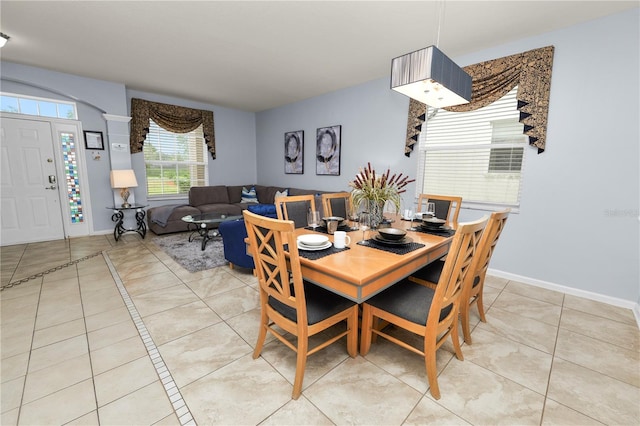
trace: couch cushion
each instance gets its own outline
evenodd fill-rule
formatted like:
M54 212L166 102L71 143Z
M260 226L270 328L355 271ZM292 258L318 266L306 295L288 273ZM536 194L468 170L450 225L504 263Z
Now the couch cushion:
M242 188L245 187L249 188L255 185L236 185L234 186L227 186L227 190L229 201L229 203L235 204L237 203L241 203L242 193Z
M253 186L249 188L243 187L242 189L242 193L241 202L244 203L257 203L258 201L255 186Z
M238 216L242 215L242 209L236 205L232 204L206 204L198 206L198 210L202 213L220 213L225 214L231 216Z
M229 198L226 185L217 185L215 186L193 187L192 186L189 192L189 204L196 207L201 205L218 203L229 204Z
M286 188L270 186L264 186L256 185L256 189L258 200L261 203L266 204L270 204L274 203L276 191L282 191ZM289 195L293 195L290 193L289 191Z

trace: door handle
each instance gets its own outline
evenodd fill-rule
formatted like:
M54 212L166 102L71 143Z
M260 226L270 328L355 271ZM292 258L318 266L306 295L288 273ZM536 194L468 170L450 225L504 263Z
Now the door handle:
M57 188L55 185L52 185L48 187L45 187L45 189L49 190L53 190Z

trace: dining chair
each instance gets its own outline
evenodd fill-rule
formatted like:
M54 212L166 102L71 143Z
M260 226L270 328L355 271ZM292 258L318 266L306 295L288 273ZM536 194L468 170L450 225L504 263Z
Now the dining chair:
M380 336L400 346L424 357L431 395L436 399L441 398L437 380L436 351L451 336L456 357L463 360L458 331L458 319L461 297L465 282L468 278L473 257L477 249L478 242L487 223L487 216L477 221L461 224L457 229L438 284L435 290L405 279L399 282L364 302L362 312L362 329L360 353L364 356L369 352L373 336ZM378 325L380 319L422 337L422 348L417 348L393 336Z
M295 378L293 385L292 399L298 399L301 393L306 363L309 356L337 341L347 335L347 352L352 357L357 356L358 318L358 307L356 303L318 286L303 280L296 243L286 245L290 241L295 242L293 221L268 218L244 211L245 223L249 240L249 247L254 260L259 286L261 315L259 335L253 355L254 359L260 356L268 331L297 354ZM323 336L323 341L309 349L309 338L343 321L346 321L346 330ZM296 346L287 339L286 335L296 336Z
M462 197L427 194L419 194L416 212L422 212L423 206L426 212L426 202L433 202L435 205L435 215L437 218L447 220L455 228L457 225L462 201Z
M307 195L300 195L292 196L276 197L274 201L276 208L276 212L278 220L291 220L295 223L295 228L307 227L307 212L316 210L315 197L312 193Z
M486 322L483 298L484 283L491 258L509 215L510 209L492 213L481 238L474 259L471 270L474 279L469 281L469 285L464 289L463 298L460 309L460 314L465 344L472 344L470 329L470 309L475 304L482 322ZM443 262L436 261L417 271L407 278L411 281L435 289L439 283L443 268Z
M323 209L325 216L339 216L348 219L350 215L351 205L351 194L348 192L340 192L336 193L325 193L321 194L321 198Z

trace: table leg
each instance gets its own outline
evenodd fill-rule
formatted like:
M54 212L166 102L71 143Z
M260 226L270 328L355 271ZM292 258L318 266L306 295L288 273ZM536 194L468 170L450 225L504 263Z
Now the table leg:
M146 223L145 223L144 219L146 215L145 211L142 209L138 209L135 216L137 223L137 227L136 232L144 239L146 235L147 229Z
M115 211L112 216L111 218L113 222L117 222L114 228L114 237L115 241L118 241L120 236L126 231L123 225L123 221L124 213L121 211Z

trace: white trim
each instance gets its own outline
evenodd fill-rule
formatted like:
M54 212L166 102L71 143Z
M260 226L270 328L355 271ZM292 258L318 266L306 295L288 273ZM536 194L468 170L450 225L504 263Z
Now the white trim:
M633 312L638 326L640 329L640 304L629 300L617 298L597 293L587 291L565 286L536 279L489 268L487 274L497 277L515 281L522 283L563 293L624 308L631 309Z
M133 117L116 115L104 113L103 118L108 121L124 122L128 123L132 118Z

